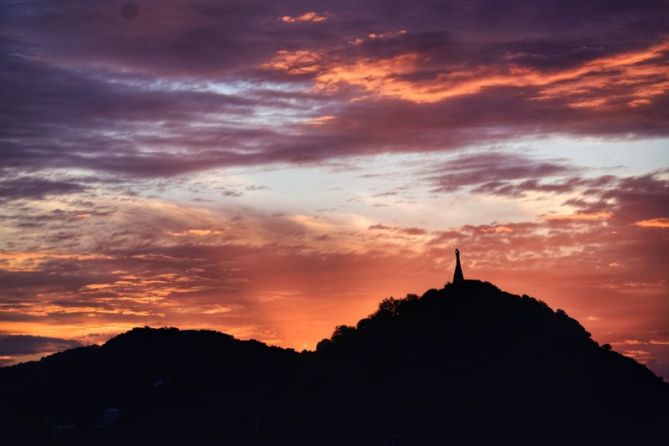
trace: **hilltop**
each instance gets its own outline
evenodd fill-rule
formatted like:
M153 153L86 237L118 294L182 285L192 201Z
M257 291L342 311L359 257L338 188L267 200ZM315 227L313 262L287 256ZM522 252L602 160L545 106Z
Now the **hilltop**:
M401 445L442 444L493 445L506 444L663 444L669 418L669 385L637 362L596 343L577 321L536 299L505 293L489 283L466 280L417 296L384 300L376 312L353 326L340 326L312 352L297 352L210 331L138 328L111 339L106 344L69 350L36 361L0 370L0 443L5 444L53 443L128 444L160 444L313 445L384 444Z

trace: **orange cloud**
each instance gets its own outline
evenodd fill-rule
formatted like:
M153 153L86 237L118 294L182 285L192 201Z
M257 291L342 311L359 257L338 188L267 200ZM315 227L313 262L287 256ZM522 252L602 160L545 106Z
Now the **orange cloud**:
M649 103L653 98L669 90L669 66L661 60L669 53L669 40L648 48L634 52L598 58L573 68L549 72L514 65L482 66L475 68L450 69L426 80L410 80L411 75L419 73L428 62L416 53L408 53L388 58L363 58L350 61L327 62L314 53L306 50L292 51L281 50L263 67L292 74L314 74L315 90L326 92L336 91L346 85L362 88L366 93L420 103L437 102L460 96L475 94L487 88L500 87L532 87L538 90L535 100L565 99L570 107L598 107L620 103L630 106L638 106ZM387 38L386 34L370 34L369 39Z
M669 218L653 218L655 219L650 219L638 221L633 224L640 227L649 228L669 228Z
M312 23L318 23L327 20L327 13L322 14L312 11L306 12L298 16L292 16L286 15L282 16L280 20L285 23L305 23L303 22Z
M314 126L319 126L327 123L335 119L335 115L322 115L324 116L320 116L310 119L307 123Z
M492 232L493 233L509 233L514 232L512 228L508 226L489 226L491 227L487 227L481 228L481 232L486 233Z
M69 260L82 261L93 260L112 259L108 255L89 253L90 254L78 253L68 253L32 252L0 252L0 270L15 272L23 272L36 271L40 269L41 265L50 260Z
M644 350L624 350L623 353L625 355L633 358L640 363L645 364L649 362L654 359L653 355L649 352Z
M145 275L127 274L119 275L116 280L103 283L91 283L79 289L79 294L93 298L100 298L104 299L108 296L113 296L114 302L125 301L142 304L154 304L178 293L188 293L208 290L208 286L198 281L198 276L185 272L180 274L174 273L144 274Z
M182 231L168 231L167 234L174 237L200 236L220 235L224 232L219 230L201 229L189 229Z
M579 213L564 215L552 215L544 216L545 220L552 221L595 221L608 219L612 216L612 212L600 211L602 212Z
M360 214L339 212L269 215L234 210L229 215L202 208L161 204L148 200L115 213L125 226L131 222L135 236L110 246L112 256L66 254L38 264L29 275L19 271L7 276L13 279L3 283L8 298L0 307L3 331L70 338L88 336L102 338L137 325L173 325L182 327L211 328L296 348L311 348L337 324L353 322L372 311L380 298L441 286L452 274L454 247L462 249L466 277L487 279L510 291L535 295L579 318L600 342L635 339L664 327L667 320L653 321L654 314L665 314L666 277L666 252L651 231L639 230L624 219L611 217L626 215L626 210L613 206L610 212L595 211L545 217L541 221L507 222L453 227L438 231L431 227L414 227L399 220L372 218ZM22 255L40 259L42 253L25 249ZM94 232L99 238L112 230ZM112 225L118 222L93 216ZM647 180L636 190L646 190ZM639 315L630 318L630 307Z
M262 68L285 72L290 75L301 75L317 73L321 68L320 64L321 60L320 56L314 52L306 50L291 51L281 50L276 53L274 58L262 66Z

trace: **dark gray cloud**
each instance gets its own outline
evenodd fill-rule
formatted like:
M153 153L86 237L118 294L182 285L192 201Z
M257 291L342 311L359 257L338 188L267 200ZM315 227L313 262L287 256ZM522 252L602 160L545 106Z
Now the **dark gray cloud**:
M8 180L0 181L0 202L21 199L42 199L48 196L55 195L71 194L85 191L87 187L79 183L67 181L54 181L41 178L27 177L20 177Z
M25 335L12 335L0 334L0 356L4 356L27 355L47 352L50 353L67 349L78 347L82 345L79 341L56 338L39 336Z

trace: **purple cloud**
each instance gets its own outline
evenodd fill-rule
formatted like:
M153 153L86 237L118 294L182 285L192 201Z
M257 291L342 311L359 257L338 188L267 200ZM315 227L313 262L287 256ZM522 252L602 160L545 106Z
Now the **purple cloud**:
M536 190L541 187L551 191L558 191L572 186L568 185L539 185L540 180L552 177L561 177L576 171L577 169L559 160L550 160L542 161L518 154L495 152L488 152L470 155L462 155L437 167L433 168L427 175L430 182L434 184L436 192L451 192L470 186L474 192L494 193L500 195L518 195L527 190Z
M74 167L140 177L172 176L217 166L232 166L278 162L311 163L333 158L391 152L450 150L527 135L566 134L592 136L667 136L667 93L652 88L664 82L667 51L662 45L669 9L665 3L650 0L628 5L597 1L577 6L560 0L547 3L476 1L465 6L455 3L385 1L381 12L379 5L342 2L201 1L140 2L128 13L128 2L93 3L70 0L54 5L39 1L10 4L2 19L6 35L0 46L3 67L0 122L3 129L1 167L23 170L56 167ZM417 66L397 67L374 85L339 82L334 90L318 90L321 76L333 76L337 69L353 70L386 63L396 57L414 57ZM439 91L469 72L483 84L460 96L445 96L433 103L414 103L405 99L411 89ZM297 76L264 67L281 51L288 55L300 51L319 55L312 70ZM655 52L634 62L612 65L611 60L621 54L642 54L652 47ZM301 17L307 13L327 19L286 22L281 17ZM286 122L266 121L267 112L286 116ZM486 84L486 79L508 76L508 82ZM609 61L610 71L601 71L596 61ZM323 116L333 118L313 125Z
M61 195L82 192L86 190L86 186L75 182L67 181L54 181L40 178L24 177L20 177L7 180L0 181L0 202L21 199L43 199L48 196L55 195Z

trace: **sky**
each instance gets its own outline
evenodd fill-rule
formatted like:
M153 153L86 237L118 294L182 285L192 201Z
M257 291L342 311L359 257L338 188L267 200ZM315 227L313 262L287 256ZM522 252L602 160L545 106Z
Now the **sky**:
M455 247L460 248L465 277L490 281L506 291L534 296L578 319L596 340L644 363L661 376L669 377L669 29L669 5L666 1L394 0L134 0L1 0L0 31L0 366L38 358L51 352L105 340L138 325L208 328L299 350L312 349L339 324L351 324L371 313L382 299L439 288L452 279Z

